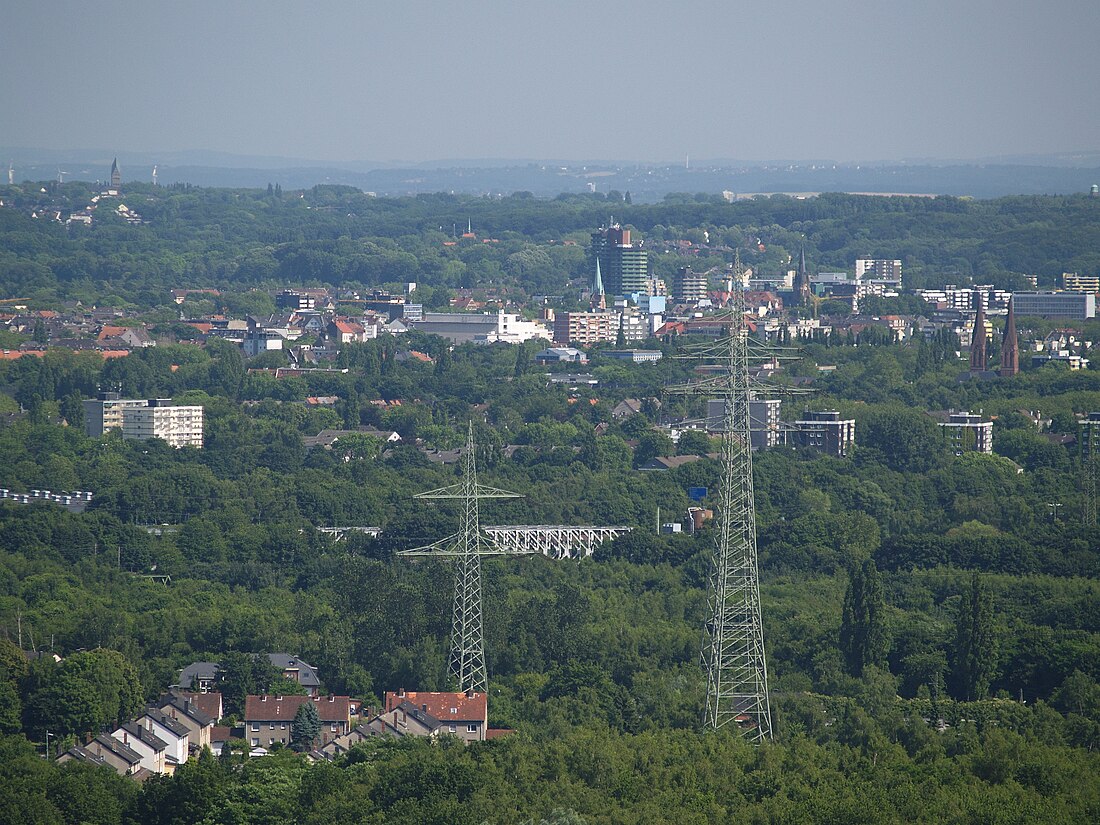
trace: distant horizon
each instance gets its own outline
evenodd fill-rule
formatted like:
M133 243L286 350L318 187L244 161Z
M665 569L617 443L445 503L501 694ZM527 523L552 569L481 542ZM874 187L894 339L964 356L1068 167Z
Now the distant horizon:
M362 167L397 170L403 168L487 168L536 164L576 166L679 168L703 167L707 168L833 165L840 167L877 166L934 166L996 164L1011 165L1072 165L1069 161L1082 160L1081 169L1100 165L1100 148L1033 153L1016 153L962 157L943 156L859 158L797 157L748 158L709 157L674 159L630 159L520 155L467 157L456 156L431 158L425 160L357 158L329 159L288 155L271 155L203 148L162 150L133 148L0 146L0 164L6 165L19 160L25 163L53 163L57 162L90 163L117 159L121 168L127 161L171 165L220 165L219 161L238 167L244 162L271 164L276 168L302 166L323 168ZM38 161L32 155L43 155Z

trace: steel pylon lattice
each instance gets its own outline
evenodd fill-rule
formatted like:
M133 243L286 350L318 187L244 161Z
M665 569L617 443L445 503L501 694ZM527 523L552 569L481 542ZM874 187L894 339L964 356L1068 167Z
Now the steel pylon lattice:
M716 396L725 399L721 457L722 471L717 506L717 532L708 581L707 610L700 656L708 685L703 719L704 729L716 730L732 724L750 741L761 742L773 738L760 598L751 442L750 400L755 389L749 375L749 360L764 355L761 343L750 341L745 315L745 296L739 282L734 288L728 323L728 336L699 350L694 356L720 360L723 369L707 379L671 390L678 392ZM782 357L776 348L767 349L768 358Z
M408 556L446 556L455 558L455 570L451 644L449 669L461 691L485 692L487 688L487 673L485 660L480 556L485 555L502 555L501 551L487 538L480 527L478 502L482 499L520 498L519 494L478 484L477 480L475 447L472 422L470 422L463 464L462 482L416 495L418 499L440 500L455 499L462 501L460 528L458 532L433 544L399 553Z

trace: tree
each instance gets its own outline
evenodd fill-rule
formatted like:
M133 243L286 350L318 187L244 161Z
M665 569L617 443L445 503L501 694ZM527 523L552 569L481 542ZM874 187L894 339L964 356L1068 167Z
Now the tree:
M840 636L840 647L849 671L853 676L860 677L867 666L879 664L885 659L889 644L885 624L885 601L882 586L873 560L866 560L851 577L844 599Z
M308 752L312 750L315 742L320 733L321 723L317 708L312 700L307 700L300 705L292 723L291 742L293 749L299 752Z
M706 433L699 430L685 430L681 435L677 444L677 454L682 455L705 455L710 452L714 451L711 439Z
M996 654L994 634L992 595L976 570L963 594L957 617L954 668L953 673L956 698L968 700L982 699L986 696L996 671Z

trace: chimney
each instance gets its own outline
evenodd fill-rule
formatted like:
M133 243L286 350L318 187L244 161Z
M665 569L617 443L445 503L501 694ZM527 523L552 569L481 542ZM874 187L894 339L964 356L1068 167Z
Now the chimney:
M400 688L398 692L398 697L403 698L406 696L406 692L404 688Z
M473 699L475 694L475 693L472 689L468 689L465 693L466 698L469 699Z

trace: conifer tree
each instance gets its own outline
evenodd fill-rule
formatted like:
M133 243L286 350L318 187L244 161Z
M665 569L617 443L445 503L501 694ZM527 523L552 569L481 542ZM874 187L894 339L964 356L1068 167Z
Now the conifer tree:
M852 575L845 595L840 633L840 646L849 672L854 676L861 676L865 667L881 663L885 658L888 648L888 640L885 623L885 599L875 563L868 558Z
M974 572L960 604L956 625L956 637L953 676L956 698L967 700L975 700L983 698L987 695L996 670L996 653L994 632L992 595L978 573Z
M315 742L320 733L321 723L316 706L313 701L307 699L299 707L292 724L291 743L293 749L299 752L307 752L312 750Z

